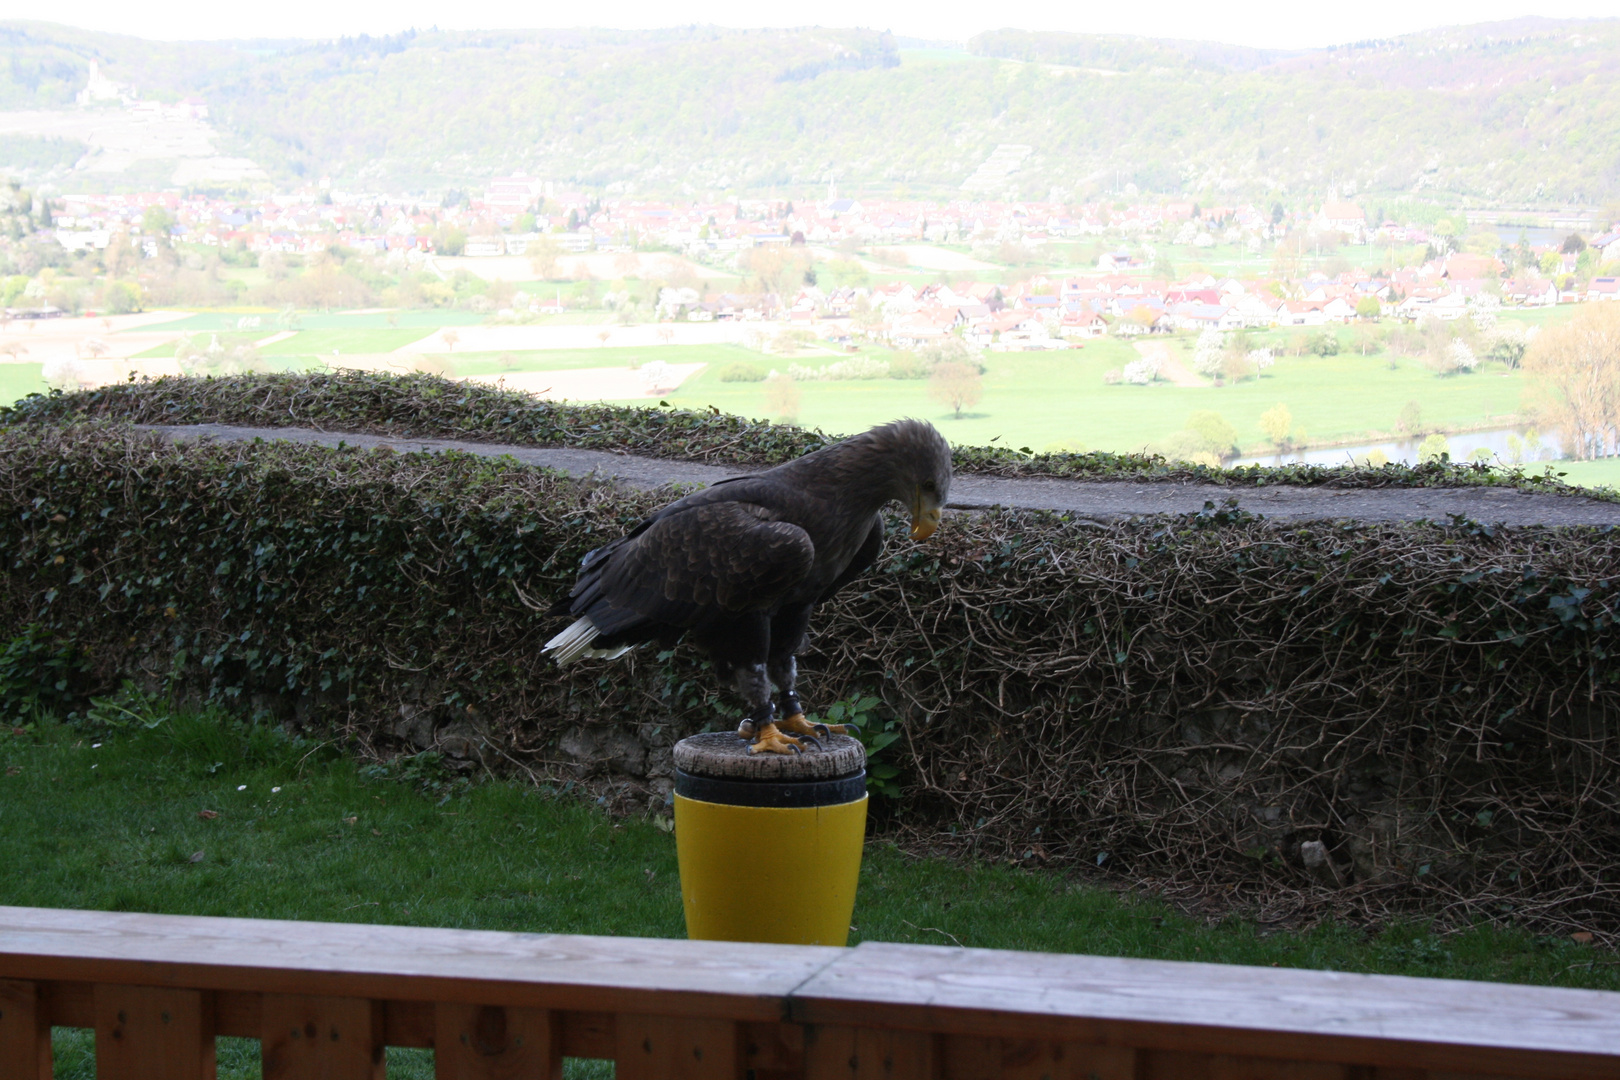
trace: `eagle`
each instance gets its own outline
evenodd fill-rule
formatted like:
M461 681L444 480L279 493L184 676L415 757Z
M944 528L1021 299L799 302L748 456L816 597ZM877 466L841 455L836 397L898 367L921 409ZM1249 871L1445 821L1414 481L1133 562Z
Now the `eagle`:
M551 607L550 614L574 616L575 621L544 646L561 666L588 657L616 658L637 645L654 640L668 647L684 635L708 655L717 674L743 697L748 712L737 730L753 753L798 753L830 734L845 734L846 725L809 724L796 691L796 654L804 648L814 609L875 563L884 545L883 507L897 501L910 511L910 537L923 541L937 530L952 480L950 444L929 422L907 419L880 426L761 473L726 479L664 506L620 538L585 555L571 593ZM781 721L772 699L772 684L781 695Z

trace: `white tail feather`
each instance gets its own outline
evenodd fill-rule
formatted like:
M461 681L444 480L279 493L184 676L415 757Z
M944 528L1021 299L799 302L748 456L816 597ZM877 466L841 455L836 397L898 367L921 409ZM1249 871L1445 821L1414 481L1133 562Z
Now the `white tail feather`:
M543 651L554 653L558 666L564 666L586 657L614 659L629 651L631 645L623 645L608 649L592 648L591 643L598 637L598 630L587 617L581 617L545 644Z

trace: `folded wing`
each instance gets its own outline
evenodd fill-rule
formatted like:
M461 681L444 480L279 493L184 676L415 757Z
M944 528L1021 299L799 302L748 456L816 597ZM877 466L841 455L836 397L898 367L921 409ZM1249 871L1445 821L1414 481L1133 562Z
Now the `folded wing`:
M740 502L718 502L690 507L657 519L583 571L569 606L572 614L587 617L603 639L653 626L687 630L726 615L770 609L804 582L812 569L816 550L804 529L777 519L763 506Z

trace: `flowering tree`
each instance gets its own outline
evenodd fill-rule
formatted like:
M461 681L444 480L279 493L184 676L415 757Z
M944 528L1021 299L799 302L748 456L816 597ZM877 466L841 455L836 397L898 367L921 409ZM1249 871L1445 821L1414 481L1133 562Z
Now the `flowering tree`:
M1447 352L1447 357L1453 369L1458 372L1471 372L1477 367L1480 361L1477 355L1469 345L1463 339L1459 338L1452 341Z
M1218 378L1223 374L1225 359L1226 335L1217 330L1207 328L1200 335L1195 346L1193 357L1193 367L1200 374L1212 378Z
M1125 365L1122 371L1121 377L1124 382L1136 385L1148 385L1158 377L1161 362L1156 358L1142 357Z

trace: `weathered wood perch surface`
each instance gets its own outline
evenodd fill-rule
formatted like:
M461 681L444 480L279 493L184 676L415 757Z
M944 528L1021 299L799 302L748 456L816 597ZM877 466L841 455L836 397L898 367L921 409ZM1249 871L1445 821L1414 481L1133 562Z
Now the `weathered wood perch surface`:
M213 1077L215 1035L259 1037L266 1080L313 1077L382 1079L384 1046L434 1047L438 1078L555 1078L564 1056L613 1059L619 1080L1217 1080L1303 1078L1353 1080L1461 1080L1466 1077L1620 1078L1620 993L1443 980L873 943L851 949L517 933L0 907L0 1080L49 1080L51 1026L95 1028L98 1080L189 1080Z

